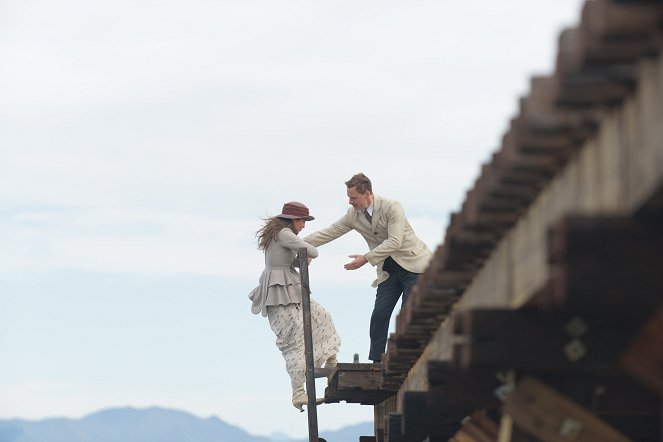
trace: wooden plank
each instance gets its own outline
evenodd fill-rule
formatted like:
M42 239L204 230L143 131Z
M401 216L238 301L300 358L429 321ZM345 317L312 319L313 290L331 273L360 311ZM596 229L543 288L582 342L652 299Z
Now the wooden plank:
M495 372L482 370L463 370L453 366L449 361L428 361L429 397L428 407L432 409L447 410L451 408L459 409L463 415L468 415L475 409L496 409L499 405L499 401L495 394L496 389L503 383L495 376Z
M451 438L459 429L462 420L477 409L482 409L494 411L502 404L494 392L503 384L495 377L494 373L481 371L468 371L460 370L451 366L448 361L432 361L428 363L429 384L428 407L430 419L430 434L439 437Z
M642 323L663 298L663 273L660 266L663 261L663 229L658 221L637 220L632 218L603 216L599 217L567 217L550 229L548 246L551 265L550 291L541 300L544 305L561 306L586 315L607 316Z
M431 418L428 407L428 392L421 391L413 392L406 391L403 395L402 404L402 420L401 427L403 436L405 440L420 441L424 439L428 434L430 430L430 426L429 419Z
M508 397L504 405L504 413L511 417L516 427L542 441L549 442L565 442L571 440L580 440L610 442L627 442L631 441L628 437L608 425L586 410L534 378L528 377L519 382L516 388Z
M663 395L663 307L659 307L647 322L622 357L623 366L639 380L661 396Z
M362 364L338 363L325 391L325 401L329 403L336 403L342 401L349 403L358 403L370 405L376 404L395 394L395 390L386 390L382 388L382 364Z
M499 432L499 428L497 424L486 414L485 410L475 410L470 417L471 420L483 433L491 438L491 440L497 440Z
M662 14L661 4L619 4L613 1L600 0L585 3L581 15L581 28L583 36L584 58L584 66L614 63L628 63L639 57L656 54L660 45L659 38L655 31Z
M582 406L619 431L631 438L638 441L659 441L661 434L661 400L659 396L626 374L618 374L610 376L592 374L555 374L531 373L540 380L560 394Z
M481 410L475 410L470 416L463 420L461 428L452 439L453 441L484 442L497 442L499 427Z
M385 429L386 427L386 442L403 442L401 427L402 415L395 413L389 413L386 424Z
M493 442L496 440L483 433L480 428L479 428L470 421L464 422L461 428L452 439L452 440L460 442Z
M661 410L661 401L659 396L645 387L636 380L624 373L620 373L613 375L601 375L592 373L586 374L555 374L539 372L536 377L559 392L603 418L610 416L633 416L638 415L643 417L659 415Z
M527 371L585 373L613 373L619 370L618 362L621 354L626 348L636 329L632 324L623 324L612 319L590 318L565 314L544 314L534 309L520 310L498 309L475 309L455 312L454 321L460 321L459 341L454 347L452 362L464 369L483 369L495 371L513 368Z

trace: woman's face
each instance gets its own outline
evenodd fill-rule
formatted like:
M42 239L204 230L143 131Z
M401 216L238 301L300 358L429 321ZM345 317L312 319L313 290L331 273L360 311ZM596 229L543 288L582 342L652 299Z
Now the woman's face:
M293 220L294 230L297 235L303 229L304 229L306 221L305 219L295 219Z

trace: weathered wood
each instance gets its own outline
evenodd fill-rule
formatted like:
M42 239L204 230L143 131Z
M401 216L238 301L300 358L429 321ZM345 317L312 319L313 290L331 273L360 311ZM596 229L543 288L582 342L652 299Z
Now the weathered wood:
M619 357L626 348L636 329L632 324L619 324L610 319L605 320L580 316L543 314L536 310L475 309L456 312L453 321L459 321L462 340L454 346L453 362L463 369L486 369L495 371L513 368L528 371L558 372L613 373L619 370Z
M659 307L656 311L646 323L640 332L623 355L622 360L623 366L639 380L661 396L663 396L663 307Z
M639 441L659 441L661 434L661 398L638 382L625 374L618 374L610 376L594 374L570 374L530 373L559 393L572 400L632 439Z
M492 373L483 371L470 371L460 370L451 366L447 361L437 361L428 363L429 383L428 407L430 419L429 435L439 438L450 438L459 430L462 420L476 409L497 410L501 403L496 395L496 391L502 384Z
M549 296L541 299L542 303L564 307L588 315L617 318L641 324L663 298L663 275L661 264L663 260L663 225L658 222L643 221L624 217L566 217L551 229L549 235L549 260L553 268L550 280Z
M451 441L461 442L465 441L470 442L497 442L499 427L482 411L476 409L470 416L463 420L461 429L454 435Z
M594 373L584 374L565 374L537 372L533 373L540 380L555 389L558 393L563 394L603 418L607 416L616 416L637 415L644 416L659 415L661 410L661 401L658 395L650 391L636 380L626 374L602 375Z
M338 363L325 391L325 401L329 403L336 403L342 401L349 403L358 403L372 405L381 402L387 398L394 395L395 390L386 390L381 387L382 379L382 369L381 364L376 364L364 363L362 364Z
M458 432L449 440L456 442L493 442L496 440L488 436L482 432L480 428L476 427L471 421L469 422L465 422Z
M652 424L647 408L630 404L631 397L618 374L622 374L619 357L628 346L626 336L635 336L642 325L639 315L648 310L639 301L640 291L626 290L617 279L624 275L613 271L593 272L589 279L579 272L574 275L577 286L558 279L565 291L548 292L561 264L571 267L570 260L548 261L548 228L570 214L596 216L607 214L632 217L644 209L660 214L663 207L663 62L660 58L660 3L632 22L630 12L614 15L609 1L595 0L591 7L608 13L590 23L584 17L579 29L561 35L556 71L533 87L503 139L499 151L481 169L481 175L468 193L460 211L452 215L444 243L435 252L429 268L422 275L397 321L396 335L385 356L383 383L391 389L402 383L400 392L376 406L376 422L383 422L387 412L399 412L409 385L425 386L428 381L428 360L451 358L451 343L466 336L453 334L447 320L452 311L482 307L509 309L535 306L540 299L550 301L539 304L558 314L557 308L581 316L590 329L579 337L557 330L563 319L553 315L558 324L520 330L523 335L538 333L538 348L530 347L542 354L549 341L572 344L567 350L552 350L559 358L576 358L574 362L553 360L552 366L516 355L516 359L498 355L485 366L513 366L514 361L529 370L560 376L560 380L549 378L555 388L565 389L588 408L593 408L577 396L585 391L569 380L578 370L587 377L615 375L617 380L606 395L593 396L599 415L621 429ZM437 416L430 441L452 437L464 416L451 414ZM533 440L515 427L508 440ZM601 312L604 287L608 298L618 300ZM456 299L446 303L444 290L457 290ZM625 240L622 261L632 256ZM601 317L611 321L615 331L609 331ZM526 337L512 336L514 342L528 342ZM617 308L626 295L631 303ZM592 265L591 251L587 253L586 265ZM493 345L489 339L475 345ZM647 52L650 42L655 52ZM634 268L640 258L632 259ZM499 354L499 345L491 350Z
M389 413L386 424L386 442L404 442L402 435L401 427L402 415L395 413Z
M479 428L481 432L491 438L491 440L496 440L498 436L499 430L498 426L487 414L484 410L475 410L470 417L470 421Z
M317 412L316 403L317 405L315 382L315 370L313 354L310 297L310 290L308 269L307 250L305 247L298 250L300 274L301 274L301 289L303 324L303 332L305 353L306 375L306 390L308 397L308 401L307 412L308 416L309 438L309 442L319 442Z
M637 57L653 55L658 52L660 45L660 36L654 31L663 13L660 3L621 5L613 1L602 0L586 2L582 10L581 21L583 56L582 65L586 66L633 62Z
M629 438L596 417L592 414L565 397L533 378L526 378L519 382L516 388L508 397L504 405L504 413L511 417L516 427L542 441L563 442L570 440L580 440L610 442L630 442Z
M359 438L359 442L376 442L376 440L375 436L360 436Z
M401 427L404 440L413 441L421 441L427 436L430 430L430 425L429 420L431 417L428 408L428 392L405 392L402 401L403 406Z

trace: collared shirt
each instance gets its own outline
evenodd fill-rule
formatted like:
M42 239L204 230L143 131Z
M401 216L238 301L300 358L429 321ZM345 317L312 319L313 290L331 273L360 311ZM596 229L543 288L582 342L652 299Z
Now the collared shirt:
M369 214L368 215L372 217L373 213L373 202L371 202L371 203L364 211Z

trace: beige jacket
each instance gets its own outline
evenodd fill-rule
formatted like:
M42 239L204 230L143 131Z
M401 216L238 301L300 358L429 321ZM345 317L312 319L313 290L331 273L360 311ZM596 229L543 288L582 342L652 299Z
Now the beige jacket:
M390 256L403 268L414 273L423 273L433 255L424 242L417 237L406 218L400 203L374 194L372 222L368 221L363 211L358 211L351 207L343 217L328 227L313 233L304 238L305 241L317 247L327 243L353 230L361 234L368 244L370 251L364 255L371 265L376 266L377 278L371 286L375 287L389 277L388 273L382 270L382 266L385 259Z

